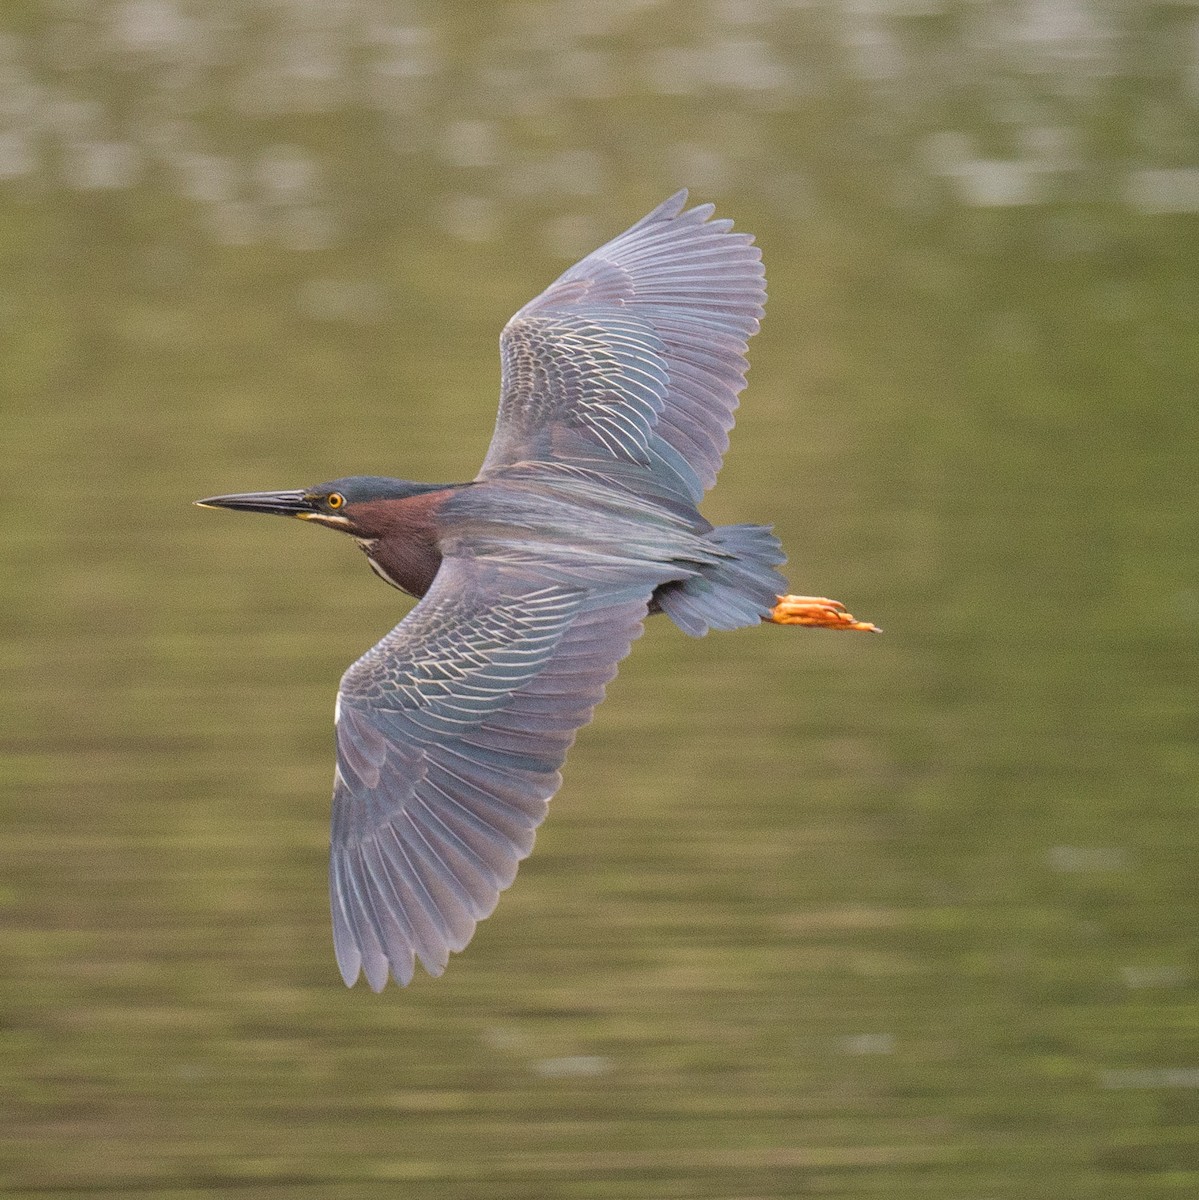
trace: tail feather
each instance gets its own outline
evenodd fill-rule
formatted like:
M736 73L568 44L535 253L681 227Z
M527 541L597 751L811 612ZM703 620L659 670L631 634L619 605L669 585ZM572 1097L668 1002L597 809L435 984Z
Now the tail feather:
M700 637L711 629L729 630L758 624L767 617L786 586L784 578L773 568L786 560L780 544L767 526L745 524L717 527L707 535L722 556L713 563L703 566L696 577L664 585L654 594L655 603L688 635Z

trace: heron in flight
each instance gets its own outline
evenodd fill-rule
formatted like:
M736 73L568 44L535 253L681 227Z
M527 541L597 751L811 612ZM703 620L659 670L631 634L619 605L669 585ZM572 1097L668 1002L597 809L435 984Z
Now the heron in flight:
M767 526L744 524L713 527L696 507L717 476L745 379L747 340L757 331L766 296L761 254L751 238L704 205L687 209L684 190L571 268L510 320L501 334L502 380L498 419L482 469L472 482L445 485L357 475L298 490L216 496L196 502L204 506L289 516L339 530L358 542L376 575L420 601L398 625L344 673L337 698L330 887L335 952L347 986L364 973L372 990L411 982L417 961L438 976L512 882L558 787L567 750L590 717L648 614L663 613L690 636L769 623L874 631L830 599L785 594L780 544Z

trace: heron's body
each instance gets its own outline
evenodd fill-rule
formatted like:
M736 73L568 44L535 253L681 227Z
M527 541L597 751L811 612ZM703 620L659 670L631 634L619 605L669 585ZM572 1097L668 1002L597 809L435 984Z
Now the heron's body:
M746 339L756 330L765 296L759 251L706 208L684 211L681 193L572 269L510 321L501 341L505 377L495 434L480 475L469 483L429 484L376 477L347 477L301 491L217 496L201 504L300 517L351 534L383 580L421 600L412 613L346 672L339 691L330 886L336 951L347 984L362 970L377 991L390 974L407 984L417 959L437 975L510 883L560 782L559 770L577 729L586 723L648 613L663 612L692 636L767 622L865 629L832 600L781 595L783 551L766 526L713 526L698 512L697 502L715 479L744 379Z

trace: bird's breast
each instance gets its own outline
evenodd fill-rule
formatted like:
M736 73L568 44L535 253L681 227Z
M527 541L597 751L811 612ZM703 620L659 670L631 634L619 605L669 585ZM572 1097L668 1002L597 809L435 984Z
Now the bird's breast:
M359 534L355 539L364 551L373 571L390 585L418 598L427 592L441 564L442 556L438 544L438 511L453 489L446 488L417 494L404 499L369 502L356 507L354 514Z
M418 598L427 592L441 564L441 554L432 538L417 537L402 540L379 538L358 540L374 573L390 585Z

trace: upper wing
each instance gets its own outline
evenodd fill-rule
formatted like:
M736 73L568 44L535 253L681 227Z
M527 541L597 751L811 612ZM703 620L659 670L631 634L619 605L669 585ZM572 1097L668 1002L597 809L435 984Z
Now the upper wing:
M335 948L343 978L351 985L361 969L376 992L385 986L389 971L403 985L412 979L415 957L435 976L471 940L477 921L489 915L533 845L534 833L561 781L559 771L577 729L586 723L641 627L650 589L642 584L601 594L530 580L527 572L478 559L454 558L445 560L432 588L411 614L345 673L339 693L330 882Z
M761 255L750 234L730 232L730 220L711 220L711 204L683 211L687 193L682 191L572 268L510 320L501 336L502 382L498 422L479 478L521 461L581 462L610 459L650 466L659 481L696 503L715 481L728 440L738 395L745 385L747 339L758 329L766 296Z

